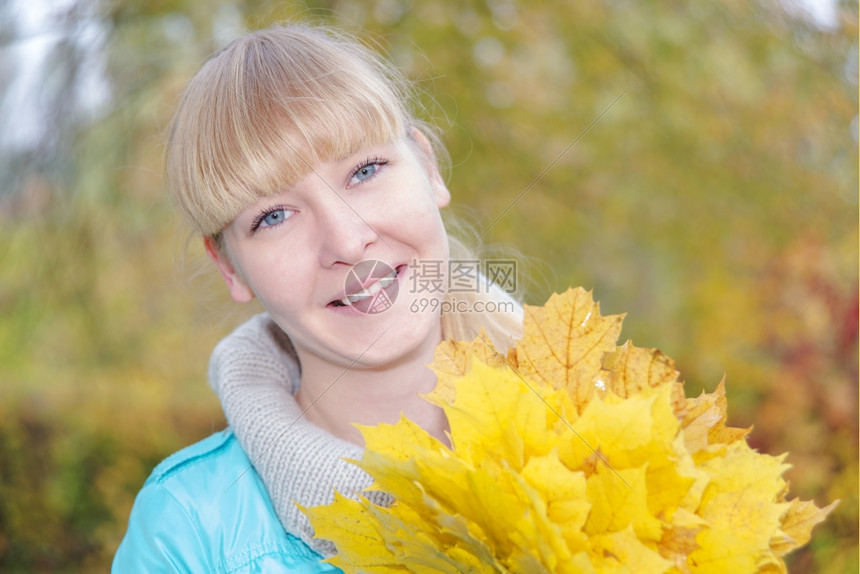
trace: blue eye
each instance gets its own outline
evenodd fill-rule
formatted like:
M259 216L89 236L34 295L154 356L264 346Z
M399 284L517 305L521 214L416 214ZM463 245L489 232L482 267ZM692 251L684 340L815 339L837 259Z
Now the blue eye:
M380 159L371 159L373 160L368 160L356 168L350 181L350 185L361 183L370 179L379 172L379 168L387 163L387 161Z
M353 178L359 181L364 181L368 179L374 175L378 168L376 164L371 164L363 167L358 170L355 174Z
M262 223L268 226L275 225L283 221L287 218L285 211L286 210L280 209L268 213L262 220L261 224Z
M278 207L262 213L254 220L251 228L252 232L262 228L275 226L281 223L287 219L292 215L291 211L284 208Z

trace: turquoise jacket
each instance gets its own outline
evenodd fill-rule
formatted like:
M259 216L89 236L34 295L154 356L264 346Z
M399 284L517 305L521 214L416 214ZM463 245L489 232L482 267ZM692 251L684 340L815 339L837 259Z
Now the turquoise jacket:
M112 571L116 573L272 573L337 573L342 571L321 561L321 557L298 538L286 532L279 522L263 484L232 432L226 429L172 455L156 467L138 495L130 515L128 530L115 556Z

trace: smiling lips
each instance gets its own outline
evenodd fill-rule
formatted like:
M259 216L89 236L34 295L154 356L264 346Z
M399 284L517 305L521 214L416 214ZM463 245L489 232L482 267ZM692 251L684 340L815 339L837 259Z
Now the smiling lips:
M379 313L389 308L395 300L399 289L396 282L398 271L382 261L374 260L366 260L355 265L348 273L345 284L345 296L337 302L341 305L348 305L364 313Z

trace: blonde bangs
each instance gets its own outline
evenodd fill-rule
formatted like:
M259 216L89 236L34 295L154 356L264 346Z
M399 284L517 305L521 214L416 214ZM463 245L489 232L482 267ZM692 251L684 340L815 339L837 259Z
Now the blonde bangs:
M213 236L222 231L242 211L261 198L291 186L323 162L346 157L366 147L402 138L413 121L406 107L410 94L406 83L380 56L351 39L319 28L291 27L262 30L233 42L204 65L188 86L171 125L167 154L167 174L174 199L188 222L204 235Z

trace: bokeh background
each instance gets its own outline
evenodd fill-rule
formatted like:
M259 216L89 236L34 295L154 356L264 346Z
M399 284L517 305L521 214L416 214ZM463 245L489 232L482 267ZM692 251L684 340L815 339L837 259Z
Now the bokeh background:
M582 2L499 0L399 0L310 2L167 0L8 0L0 5L0 572L104 572L122 536L134 495L158 460L226 424L204 376L212 346L255 309L234 306L166 197L161 159L166 125L184 84L212 51L242 32L290 18L308 18L361 30L418 83L429 118L439 124L451 154L450 186L456 202L489 242L510 245L521 251L520 286L527 302L542 303L550 293L574 284L592 288L605 313L628 312L624 334L641 346L659 347L678 362L691 396L727 378L730 424L754 427L751 443L772 455L788 451L793 494L824 504L838 498L842 504L791 562L792 572L856 573L858 565L858 84L857 2L591 0Z

